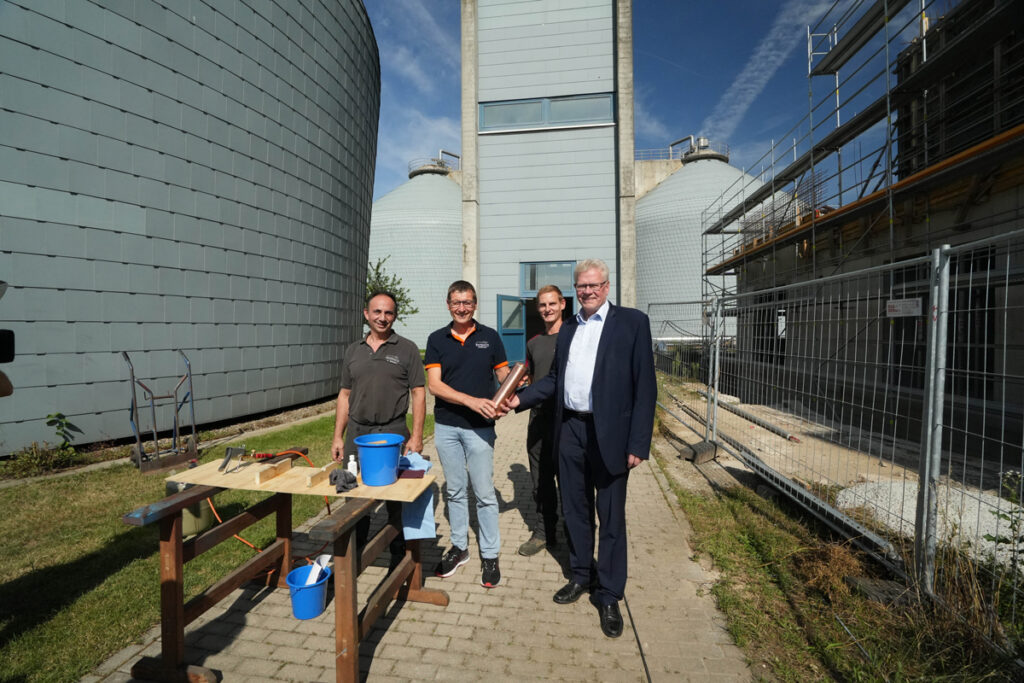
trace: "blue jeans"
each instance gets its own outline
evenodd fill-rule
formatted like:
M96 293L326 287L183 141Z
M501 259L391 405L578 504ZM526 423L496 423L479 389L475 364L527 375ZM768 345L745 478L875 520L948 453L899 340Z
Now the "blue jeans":
M493 427L471 429L435 423L434 439L445 477L452 544L462 549L468 549L469 512L467 484L471 483L476 499L477 518L479 527L478 542L481 558L488 559L498 558L500 547L497 500L493 484L493 448L495 440L495 431Z

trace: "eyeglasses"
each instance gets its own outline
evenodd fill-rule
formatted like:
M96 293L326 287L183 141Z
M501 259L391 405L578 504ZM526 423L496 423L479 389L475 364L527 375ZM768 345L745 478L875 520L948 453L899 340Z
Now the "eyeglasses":
M477 305L476 301L449 301L448 306L453 309L460 308L473 308Z
M606 280L599 283L578 283L574 285L575 289L579 292L596 291L603 287L608 281Z

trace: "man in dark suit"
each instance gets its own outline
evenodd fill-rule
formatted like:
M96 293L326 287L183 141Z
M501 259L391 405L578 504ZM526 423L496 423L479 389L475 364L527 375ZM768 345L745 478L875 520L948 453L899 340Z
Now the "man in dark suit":
M575 318L566 321L558 337L554 362L549 374L508 399L502 408L522 410L538 404L550 397L555 397L555 435L563 512L570 541L571 580L553 596L556 603L569 604L578 600L587 589L592 589L591 600L599 610L601 629L609 638L621 635L623 623L617 601L622 600L627 574L627 555L625 513L626 488L629 471L648 458L657 390L655 378L649 320L642 311L609 304L609 271L604 261L589 259L578 262L574 272L575 290L581 309ZM594 571L595 508L600 525L596 577Z

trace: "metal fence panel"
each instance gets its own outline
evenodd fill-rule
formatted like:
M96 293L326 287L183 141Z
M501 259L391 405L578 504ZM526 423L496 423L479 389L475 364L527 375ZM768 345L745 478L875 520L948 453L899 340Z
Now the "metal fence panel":
M727 295L716 301L690 303L679 319L660 325L702 330L702 338L656 348L657 367L665 376L674 412L792 497L886 561L897 571L914 572L924 593L939 592L960 570L964 557L984 589L991 638L1018 622L1018 603L1024 596L1019 569L1024 550L1024 428L1024 230L956 247L947 247L921 257L788 286ZM728 331L713 339L714 319L715 309L728 324ZM713 370L715 342L719 349L717 383ZM722 409L715 412L708 405L717 399Z

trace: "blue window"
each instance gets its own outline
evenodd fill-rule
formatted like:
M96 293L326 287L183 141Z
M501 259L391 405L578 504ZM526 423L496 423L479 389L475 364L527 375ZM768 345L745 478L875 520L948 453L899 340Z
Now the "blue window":
M613 94L608 93L552 98L544 98L483 103L479 104L479 131L484 132L494 132L523 129L603 125L614 124Z
M521 296L528 298L536 297L538 288L551 284L558 286L564 296L571 302L573 294L573 269L575 265L575 261L567 261L563 262L533 262L521 263Z

